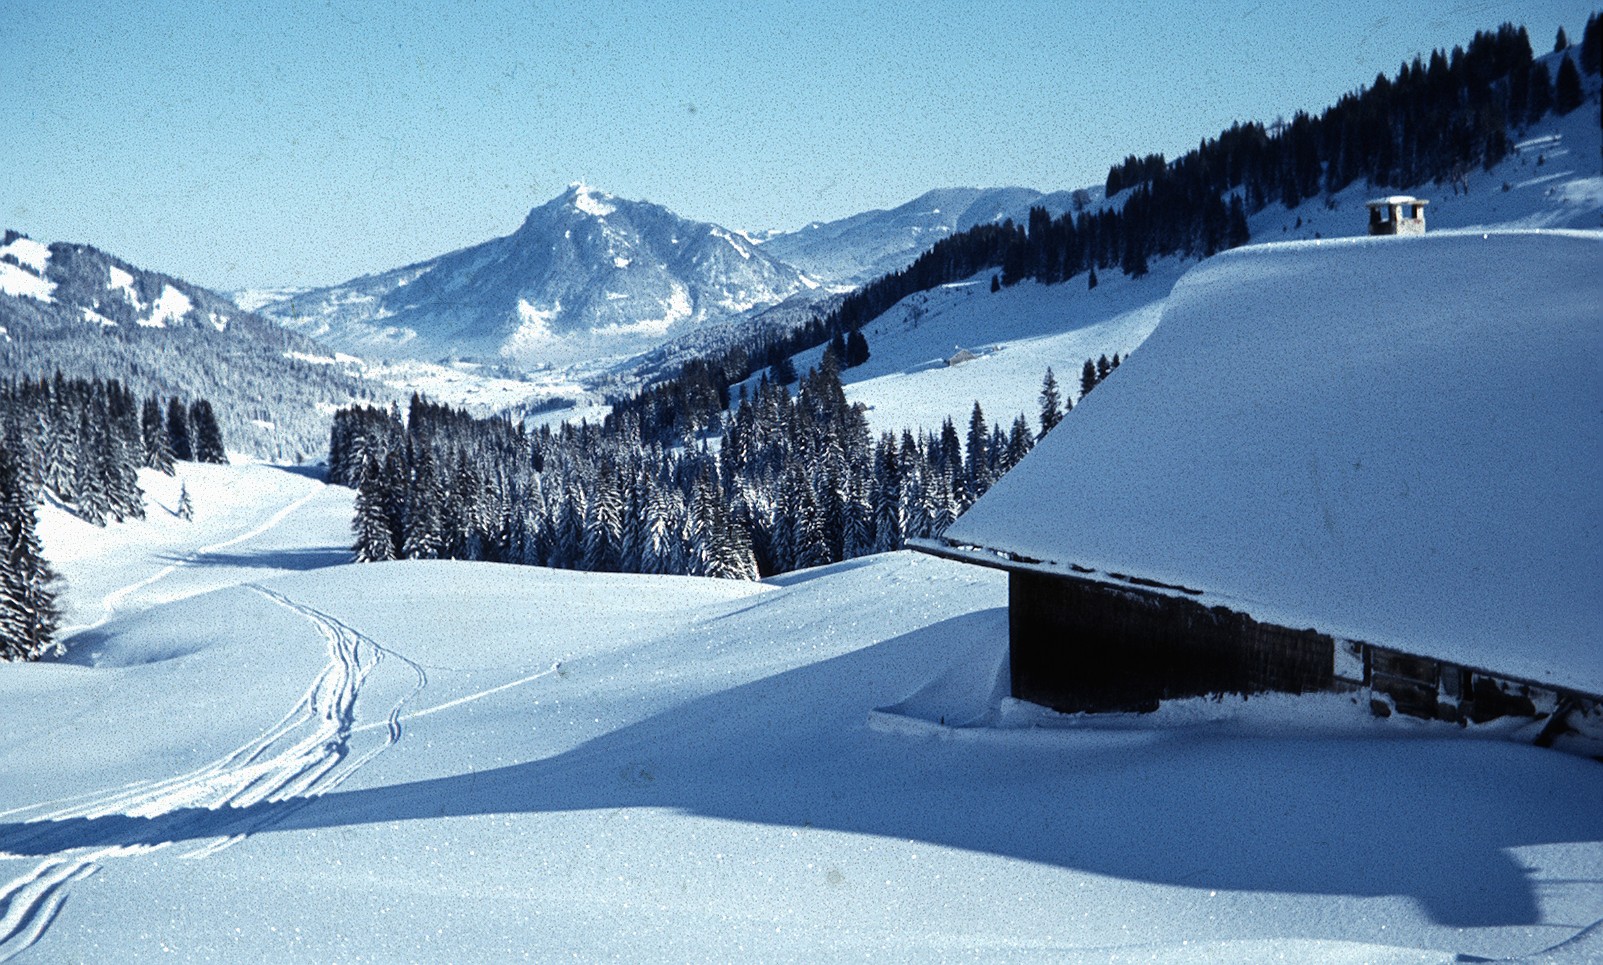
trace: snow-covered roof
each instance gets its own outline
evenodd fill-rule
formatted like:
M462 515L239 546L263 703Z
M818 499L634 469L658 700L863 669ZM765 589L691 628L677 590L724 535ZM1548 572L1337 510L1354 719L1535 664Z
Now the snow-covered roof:
M1304 627L1593 694L1603 690L1603 265L1603 232L1478 232L1253 246L1208 259L1178 282L1157 330L1127 362L946 533L947 539L1102 575L1120 574L1203 591L1203 598L1285 626ZM1398 297L1424 280L1433 294L1423 302Z
M1394 195L1376 199L1365 202L1367 207L1414 204L1421 205L1429 204L1428 200L1405 195Z

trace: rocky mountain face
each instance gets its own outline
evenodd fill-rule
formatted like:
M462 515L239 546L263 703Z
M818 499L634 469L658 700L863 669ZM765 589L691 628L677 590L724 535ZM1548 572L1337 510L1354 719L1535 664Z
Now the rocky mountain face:
M11 230L0 236L0 373L7 377L45 377L58 370L70 376L116 378L140 395L204 396L213 402L229 449L284 461L313 456L327 448L329 415L335 406L388 397L386 391L362 378L323 347L204 288L161 273L142 269L92 246L66 243L45 244Z
M623 199L577 184L559 197L533 210L515 233L421 263L308 292L264 306L262 311L289 327L356 354L433 359L450 356L509 361L524 367L567 364L635 354L710 323L721 322L818 286L802 272L771 257L743 234L711 224L682 219L659 205Z
M763 252L830 284L857 285L905 267L941 238L976 225L1010 219L1023 224L1032 206L1044 206L1053 216L1089 206L1099 200L1101 192L1090 190L1047 194L1027 188L1005 187L1001 188L952 188L932 190L894 209L868 211L830 222L815 222L797 230L769 236L763 243Z

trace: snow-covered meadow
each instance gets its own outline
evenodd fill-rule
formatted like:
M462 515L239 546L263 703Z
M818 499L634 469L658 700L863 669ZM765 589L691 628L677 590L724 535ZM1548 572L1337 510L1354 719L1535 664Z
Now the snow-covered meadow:
M1445 961L1532 953L1567 940L1603 915L1603 770L1594 762L1444 725L1370 719L1346 699L1196 702L1143 718L1061 719L998 698L1006 645L1005 585L995 572L901 552L757 583L595 574L455 562L343 564L350 495L276 466L182 467L196 520L162 515L163 482L148 477L150 520L90 533L48 508L45 541L66 576L69 619L81 625L65 663L0 666L0 699L18 726L0 751L0 955L20 960L493 961L581 957L632 960L1047 959L1093 961Z

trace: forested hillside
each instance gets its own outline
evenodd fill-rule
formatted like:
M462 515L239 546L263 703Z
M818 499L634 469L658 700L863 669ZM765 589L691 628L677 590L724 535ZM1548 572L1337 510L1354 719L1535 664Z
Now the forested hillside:
M134 394L212 398L231 446L260 457L290 462L318 456L326 439L329 415L339 404L384 398L388 393L338 364L327 349L260 316L243 311L219 295L171 276L141 269L91 246L65 243L44 244L8 230L0 244L0 374L49 373L58 370L73 378L117 380Z
M964 434L948 420L937 434L905 432L872 438L860 408L846 403L834 353L826 353L824 364L800 379L797 394L764 378L723 427L716 450L693 440L674 448L644 437L627 415L615 426L571 425L531 433L505 419L484 420L414 397L404 422L398 409L354 408L337 414L330 449L330 480L357 488L354 554L359 561L443 558L509 562L594 571L685 574L750 579L901 548L907 538L938 535L1061 419L1066 401L1049 370L1043 385L1039 434L1023 416L991 423L976 403ZM1081 387L1089 392L1117 363L1087 361Z

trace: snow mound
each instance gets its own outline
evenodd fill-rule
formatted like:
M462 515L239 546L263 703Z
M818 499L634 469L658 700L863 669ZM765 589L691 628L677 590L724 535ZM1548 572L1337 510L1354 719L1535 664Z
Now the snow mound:
M51 302L55 284L10 263L0 261L0 294L32 298L42 302Z
M186 294L169 284L165 286L152 307L151 316L139 321L140 326L156 328L167 327L168 323L181 321L193 308L192 302Z
M1200 264L1173 289L1162 322L1134 356L946 534L951 539L1043 560L1187 586L1264 620L1394 647L1592 693L1603 678L1603 652L1595 645L1603 624L1603 489L1596 472L1603 449L1603 235L1585 232L1505 232L1280 244L1239 249Z
M570 187L573 207L579 211L599 218L614 213L617 207L609 203L612 196L579 182L574 182Z
M45 244L24 236L18 236L8 243L0 246L0 259L7 255L14 257L19 262L41 276L45 274L50 255L49 248Z
M108 265L108 286L110 290L120 292L135 309L142 311L144 306L136 288L133 274L115 265Z

